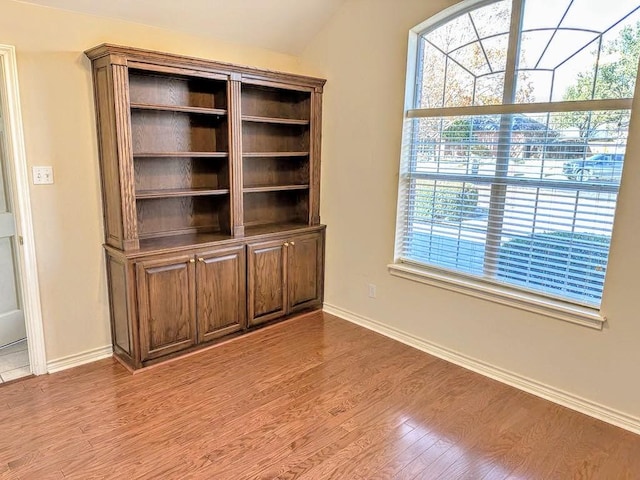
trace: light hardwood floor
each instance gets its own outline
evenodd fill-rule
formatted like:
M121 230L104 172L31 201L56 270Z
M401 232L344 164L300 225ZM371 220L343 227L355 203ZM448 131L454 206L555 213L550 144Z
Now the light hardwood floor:
M0 478L46 479L135 478L171 479L200 478L221 480L258 479L545 479L597 478L611 480L640 478L640 437L506 386L326 314L318 313L274 326L217 347L134 375L110 359L47 376L36 377L0 386Z

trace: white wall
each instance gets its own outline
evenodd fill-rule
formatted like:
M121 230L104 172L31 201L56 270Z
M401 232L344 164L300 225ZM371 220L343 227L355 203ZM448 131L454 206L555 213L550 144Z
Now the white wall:
M327 225L326 303L382 323L425 340L628 414L640 419L640 294L636 272L640 271L640 251L637 239L640 229L640 142L640 102L636 101L604 295L603 310L610 322L602 332L390 276L386 268L393 258L395 221L408 30L456 1L450 0L349 0L303 54L303 60L315 74L327 77L324 105L321 218ZM377 284L377 299L368 298L367 283Z
M4 0L0 0L0 43L16 46L27 159L29 165L53 165L55 185L31 186L31 195L47 355L49 361L110 345L106 280L102 247L103 234L95 121L90 63L82 51L106 42L287 71L299 72L298 58L256 48L242 47L137 24L101 18Z

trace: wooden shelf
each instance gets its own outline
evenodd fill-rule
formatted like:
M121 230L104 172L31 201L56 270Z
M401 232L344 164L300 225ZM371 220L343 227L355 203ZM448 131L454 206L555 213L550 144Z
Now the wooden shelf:
M223 109L183 106L161 105L155 104L131 103L130 106L132 110L149 110L173 112L199 114L206 115L223 116L227 115L227 110Z
M229 193L229 189L213 189L200 188L196 189L171 189L147 190L136 192L136 199L146 199L169 198L178 197L201 196L207 196L224 195Z
M299 185L285 185L269 186L249 187L245 187L243 190L244 193L250 193L271 192L284 191L301 190L305 190L309 188L309 184L303 184Z
M226 158L229 156L228 152L140 152L133 154L134 158L151 158L155 157L159 158L176 157L183 157L214 158Z
M309 151L304 151L300 152L247 152L243 153L243 157L253 157L257 158L264 157L304 157L309 155Z
M282 118L274 117L268 117L247 115L243 115L242 120L246 122L250 122L265 123L287 125L298 125L302 126L311 124L309 120L297 119Z

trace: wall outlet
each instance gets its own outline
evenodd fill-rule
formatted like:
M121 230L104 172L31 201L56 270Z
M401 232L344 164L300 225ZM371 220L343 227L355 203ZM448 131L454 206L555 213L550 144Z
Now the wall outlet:
M54 184L53 177L53 166L32 166L33 182L34 185L50 184Z
M368 284L368 296L371 298L376 298L376 285L374 284Z

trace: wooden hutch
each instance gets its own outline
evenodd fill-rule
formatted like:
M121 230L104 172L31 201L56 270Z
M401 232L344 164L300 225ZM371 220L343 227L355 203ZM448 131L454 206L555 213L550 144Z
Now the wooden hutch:
M106 256L114 356L135 369L194 350L296 312L321 308L323 297L324 255L324 230L319 217L321 109L324 80L132 48L103 44L85 52L92 62L101 170Z

